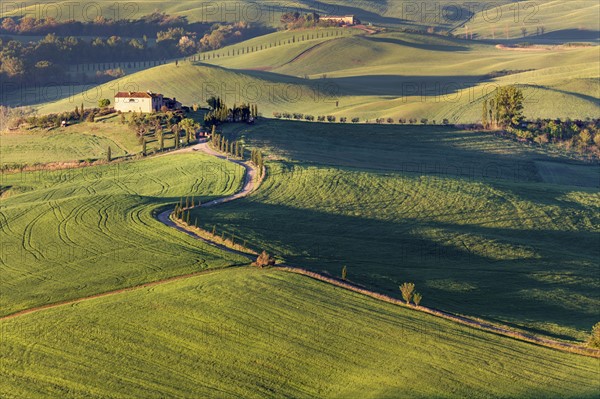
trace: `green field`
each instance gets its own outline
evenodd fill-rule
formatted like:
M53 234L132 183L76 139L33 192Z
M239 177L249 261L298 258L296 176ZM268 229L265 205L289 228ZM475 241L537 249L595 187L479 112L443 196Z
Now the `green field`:
M497 86L515 84L523 89L525 97L525 114L527 118L564 118L581 119L598 116L599 82L598 47L555 47L542 50L513 51L498 48L493 44L458 39L398 32L390 32L367 36L354 33L312 39L312 35L323 30L280 32L217 51L218 57L191 63L168 64L135 73L70 98L39 105L39 112L44 113L72 109L72 104L87 100L90 107L100 98L110 98L119 90L154 90L176 98L185 104L204 103L212 95L220 96L228 104L247 102L258 104L263 115L270 118L274 112L296 112L315 116L328 115L374 121L378 118L426 118L439 124L444 118L453 123L472 123L480 121L482 100L487 99ZM237 55L237 49L263 45L264 49ZM295 35L297 42L269 48L268 44L288 40ZM492 78L496 72L511 70L510 75Z
M181 154L113 165L54 171L44 171L2 175L1 232L2 256L0 266L0 314L4 315L32 307L85 296L214 267L222 267L241 263L245 259L224 253L179 233L157 221L152 212L163 204L174 204L183 196L194 196L203 200L232 194L239 189L244 171L242 167L204 155L196 154Z
M0 322L2 366L0 370L0 396L7 398L80 398L246 397L251 398L395 398L468 397L479 398L593 398L598 393L598 360L559 352L468 328L447 321L378 301L301 276L282 272L244 268L218 271L205 275L44 311Z
M557 39L578 41L591 39L597 42L600 29L600 23L598 17L600 13L600 6L597 2L588 0L572 0L568 1L552 0L544 0L546 1L526 2L516 6L514 2L476 13L467 24L469 31L474 32L479 38L490 39L504 39L522 38L522 40ZM465 34L465 29L461 27L454 30L455 34ZM545 34L538 35L537 27L543 27ZM527 30L524 39L522 28ZM527 36L535 36L531 38Z
M348 266L350 279L380 292L399 297L398 285L405 281L414 281L429 306L498 321L534 332L567 339L584 339L591 326L600 319L597 275L600 196L598 190L600 171L597 166L573 163L485 133L457 131L449 128L370 126L348 126L334 130L328 124L306 124L290 122L264 122L254 127L237 129L229 135L243 138L246 145L265 149L271 158L267 178L259 191L251 197L210 209L196 210L193 214L205 228L226 232L248 241L254 249L267 249L290 264L339 275L344 264ZM552 167L562 185L549 183L548 167Z
M107 148L111 146L111 153L114 158L141 152L142 148L133 132L125 125L119 124L115 115L92 123L84 122L60 128L7 131L0 134L0 164L23 163L29 163L33 160L40 163L103 159L106 158ZM150 143L148 149L153 148Z

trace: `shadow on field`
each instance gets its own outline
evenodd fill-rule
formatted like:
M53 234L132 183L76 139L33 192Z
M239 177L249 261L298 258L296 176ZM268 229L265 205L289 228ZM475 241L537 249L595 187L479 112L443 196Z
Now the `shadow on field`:
M289 264L339 276L343 265L348 266L348 279L385 294L400 298L398 286L406 281L414 282L424 297L425 305L454 312L472 315L535 329L537 325L552 325L546 330L540 331L556 338L577 339L576 330L588 330L599 319L596 271L595 265L600 257L594 243L598 241L592 233L568 232L548 230L508 229L469 224L436 222L428 214L418 219L381 220L260 202L260 195L203 211L200 217L206 229L213 226L247 240L254 249L264 249L284 259ZM470 215L456 215L456 220L468 219ZM562 327L557 330L552 324Z
M421 50L432 51L454 52L457 51L469 51L472 49L466 46L450 45L430 44L416 43L399 39L392 38L378 37L368 37L367 40L377 43L387 43L405 47L408 47Z

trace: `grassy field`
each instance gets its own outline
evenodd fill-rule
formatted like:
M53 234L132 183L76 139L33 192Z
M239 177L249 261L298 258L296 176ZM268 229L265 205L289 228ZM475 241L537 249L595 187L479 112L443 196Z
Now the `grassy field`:
M95 123L85 122L74 124L63 128L8 131L0 134L0 164L21 163L29 163L33 160L42 163L106 158L107 148L111 147L112 157L117 157L141 152L142 148L137 139L134 132L127 127L119 123L116 115L106 118L102 118ZM150 143L148 149L153 148Z
M327 125L278 122L268 122L230 132L231 136L241 137L247 145L265 149L271 158L267 178L260 190L251 197L212 209L201 209L192 213L205 228L235 234L238 240L247 240L254 249L266 249L291 264L339 275L344 264L348 266L350 279L381 292L399 297L398 286L405 281L414 281L430 306L498 321L558 338L583 339L594 323L600 320L597 271L600 254L597 244L600 228L598 187L600 172L597 166L570 163L527 147L483 133L455 131L449 128Z
M307 40L316 31L281 32L217 51L222 56L193 63L168 64L136 73L63 100L43 104L38 108L41 113L70 109L87 98L90 106L99 98L111 98L116 90L149 90L160 91L190 105L195 102L202 104L212 95L220 96L229 104L244 102L257 103L263 115L269 117L275 112L298 112L315 116L322 115L373 120L377 118L425 118L439 123L446 118L455 123L472 123L480 120L482 100L489 97L497 86L515 84L524 90L525 98L525 115L529 118L584 118L597 116L600 87L598 81L598 47L569 48L560 46L541 50L511 51L489 44L435 36L392 32L369 36L350 34ZM307 34L304 41L238 55L236 49L260 45ZM491 78L496 72L513 71L506 76ZM226 56L228 51L236 51L236 56Z
M24 164L61 162L106 159L109 146L111 149L111 155L113 159L128 155L134 155L142 153L142 147L134 131L126 124L120 124L120 117L116 114L112 114L105 117L98 118L95 122L82 122L59 128L43 129L22 129L0 133L0 164ZM159 144L154 134L146 134L147 146L147 153L159 150ZM175 146L173 133L165 131L165 137L164 141L165 149L171 149ZM190 113L190 117L202 120L201 111L197 113Z
M44 311L0 322L1 338L0 396L7 398L37 397L88 398L172 397L341 398L443 397L504 398L594 398L600 388L597 376L598 360L558 352L472 329L372 299L301 276L275 271L242 268L217 271L205 275Z
M205 200L234 193L239 189L244 171L242 167L199 154L180 154L111 165L55 171L42 171L2 175L1 232L2 255L0 266L0 314L4 315L32 307L107 291L214 267L222 267L243 262L243 258L227 254L194 240L155 220L152 212L163 204L174 204L183 196L193 196Z
M558 0L546 0L529 3L525 2L519 5L512 3L491 7L487 10L481 10L475 14L467 24L469 31L474 33L480 38L502 40L508 36L509 40L515 38L522 38L522 40L559 39L565 41L593 40L597 43L600 30L600 23L598 17L600 13L600 6L597 2L588 0L571 0L567 2ZM455 34L465 34L465 29L461 27L454 30ZM537 28L544 28L544 34L538 34ZM526 29L525 38L522 29Z

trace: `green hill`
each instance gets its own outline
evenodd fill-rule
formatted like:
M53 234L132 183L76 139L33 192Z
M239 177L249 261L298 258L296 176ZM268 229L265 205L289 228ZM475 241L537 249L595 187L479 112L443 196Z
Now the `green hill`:
M1 214L2 260L0 264L0 316L32 307L98 293L215 267L222 267L240 263L246 259L228 254L201 243L162 224L154 218L153 212L158 208L179 202L181 197L192 196L204 200L231 194L239 189L244 171L242 167L204 155L196 154L173 155L132 162L122 162L109 165L65 170L29 172L2 175L2 210Z
M477 316L560 338L581 340L600 318L595 275L600 254L596 245L600 222L598 215L600 174L597 167L567 160L490 134L427 126L396 127L392 126L311 124L274 121L228 131L231 137L241 137L247 145L265 150L271 160L266 181L253 196L212 209L200 209L193 212L205 229L223 231L245 240L256 250L266 249L290 264L338 275L345 264L351 279L388 295L399 296L398 286L405 281L414 281L432 306L458 313Z
M278 271L243 268L218 271L213 273L43 311L0 322L3 333L1 342L0 393L3 397L122 398L204 397L295 398L489 397L516 398L593 398L600 387L597 377L597 359L567 354L479 331L417 312L375 300L301 276Z
M541 41L547 40L568 41L598 41L600 32L600 6L597 2L586 0L573 0L569 1L553 0L544 0L542 1L503 4L492 4L496 6L478 12L466 23L467 29L463 26L455 29L454 34L465 34L466 31L474 33L478 38L499 40L514 39Z

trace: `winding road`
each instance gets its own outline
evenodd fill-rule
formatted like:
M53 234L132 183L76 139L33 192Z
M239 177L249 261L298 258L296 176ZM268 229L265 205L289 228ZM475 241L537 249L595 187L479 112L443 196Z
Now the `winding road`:
M241 190L230 196L219 198L206 203L201 204L201 207L210 207L245 197L252 193L260 184L262 177L258 177L258 170L254 165L248 162L230 158L215 150L209 146L207 140L193 146L174 151L164 155L166 156L197 151L238 164L245 168L245 178ZM219 249L245 257L254 260L255 256L247 253L235 250L223 245L218 244L203 237L190 230L184 228L178 225L170 218L173 211L169 209L158 214L157 219L166 225L174 228Z

